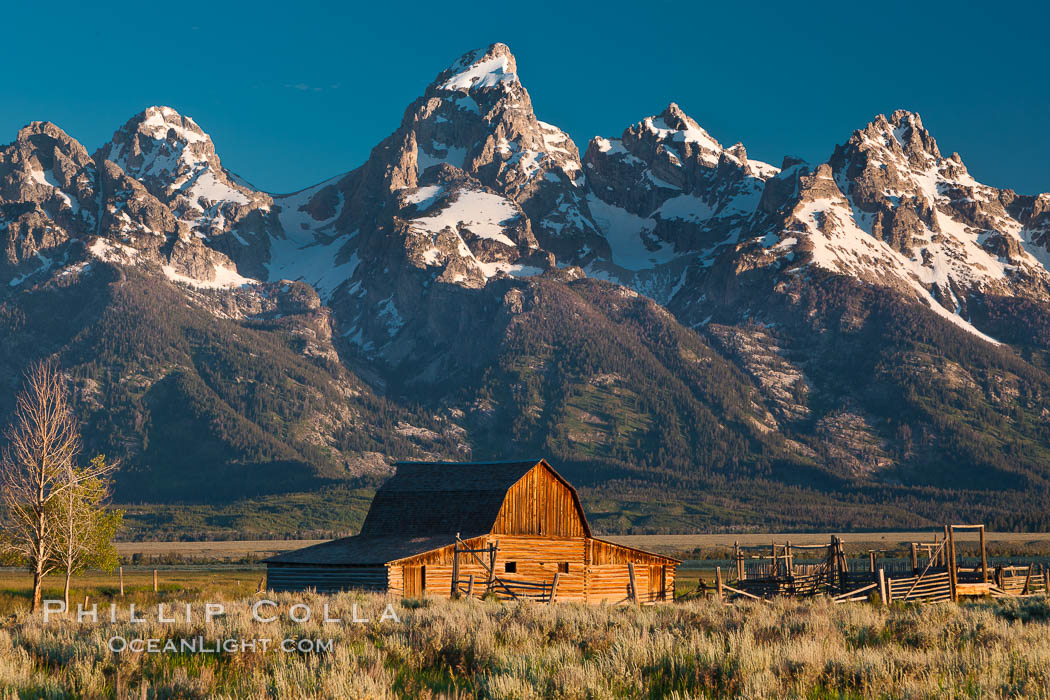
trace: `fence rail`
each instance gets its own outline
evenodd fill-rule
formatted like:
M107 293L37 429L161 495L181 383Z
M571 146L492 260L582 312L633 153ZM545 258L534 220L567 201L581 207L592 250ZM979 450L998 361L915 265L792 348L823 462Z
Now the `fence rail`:
M931 542L912 542L910 560L887 560L883 551L867 550L867 559L846 558L842 540L834 535L828 545L792 546L790 542L783 544L773 543L760 554L747 558L740 547L734 546L735 574L723 582L721 570L717 570L717 595L728 601L734 598L768 598L782 595L803 597L824 594L839 602L864 600L876 594L885 603L896 601L934 602L981 595L1004 596L1050 595L1050 570L1039 564L989 566L983 525L945 525L943 532L934 534ZM956 553L955 536L957 530L979 530L980 556L963 559ZM796 553L803 556L805 561L795 562Z

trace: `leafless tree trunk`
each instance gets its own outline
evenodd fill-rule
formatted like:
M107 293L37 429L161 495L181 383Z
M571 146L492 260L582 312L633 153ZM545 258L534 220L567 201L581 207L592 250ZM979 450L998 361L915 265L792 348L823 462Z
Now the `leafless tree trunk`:
M26 374L23 390L18 396L13 420L6 432L9 443L0 461L0 530L3 548L23 560L33 574L32 612L40 609L43 578L55 568L53 547L56 525L54 513L57 498L76 484L72 465L80 446L78 427L70 406L68 394L56 365L51 362L39 362L30 367Z

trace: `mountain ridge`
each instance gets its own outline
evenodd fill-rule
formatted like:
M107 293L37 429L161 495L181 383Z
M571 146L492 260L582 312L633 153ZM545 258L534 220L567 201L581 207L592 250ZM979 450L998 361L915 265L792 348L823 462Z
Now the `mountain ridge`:
M1047 356L1040 339L1050 337L1049 194L1023 195L977 183L956 153L945 158L916 113L879 115L815 165L786 157L780 167L750 159L743 143L725 147L675 104L579 151L568 134L537 117L508 47L495 44L466 54L439 74L406 109L399 126L356 168L291 194L263 193L226 169L205 130L170 107L150 106L124 124L93 155L54 124L34 122L0 151L0 230L6 253L0 265L0 328L10 351L2 359L12 389L20 368L33 357L57 356L67 370L96 445L116 445L129 466L118 480L118 497L157 503L185 501L251 510L252 499L282 493L312 494L384 475L395 458L459 459L545 453L565 464L607 527L642 530L709 526L721 516L748 526L774 522L813 528L862 516L876 523L875 507L932 519L952 511L961 493L1005 524L1016 502L1048 503ZM749 495L779 488L817 509L784 515ZM210 469L224 473L222 494L199 490L193 477ZM200 449L180 455L178 432L198 433ZM671 494L669 510L658 507L653 488ZM1023 526L1040 526L1042 515L1028 513Z

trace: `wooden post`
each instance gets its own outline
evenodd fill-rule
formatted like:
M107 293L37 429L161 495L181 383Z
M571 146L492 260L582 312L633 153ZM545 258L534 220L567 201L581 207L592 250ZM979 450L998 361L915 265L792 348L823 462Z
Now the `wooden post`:
M89 601L89 595L85 595L84 599L83 608L85 611L88 607Z
M121 565L119 568L119 582L120 596L124 596L124 587L123 568Z
M944 564L946 568L950 568L949 564L950 542L950 529L948 525L944 525L944 537L945 545L943 551L944 556L943 558Z
M888 588L885 576L885 572L883 568L878 568L878 583L881 601L884 606L889 604Z
M833 536L832 541L832 556L834 560L834 567L836 578L836 582L839 587L839 592L845 592L845 575L842 567L841 542L837 536Z
M872 573L876 573L876 554L874 550L869 550L870 570Z
M790 578L794 576L793 558L792 553L791 542L787 540L785 551L785 560L787 576Z
M1025 580L1024 587L1022 591L1022 595L1030 593L1030 588L1033 569L1034 564L1030 563L1027 572Z
M737 570L737 577L738 581L744 580L745 576L743 556L737 542L734 542L734 554Z
M457 598L459 593L458 588L458 555L459 551L458 544L460 538L458 532L456 536L456 541L454 545L454 553L452 572L452 576L450 596L453 598Z
M467 592L467 596L472 598L473 593L474 575L470 574L468 578Z
M156 594L158 591L158 576L157 571L155 568L153 571L153 590Z
M918 572L918 562L917 545L914 541L911 544L911 560L912 572L915 576Z
M777 557L776 546L775 542L771 542L771 577L775 579L778 575L778 569L779 569Z
M958 582L957 577L956 554L954 536L954 528L945 525L948 542L949 572L950 574L949 579L951 586L951 600L958 602L958 593L957 588Z
M486 592L490 591L495 575L495 566L498 549L498 540L491 545L490 554L490 563L488 569L488 575L486 583Z
M1042 577L1043 575L1044 593L1045 595L1050 596L1050 568L1045 568L1044 566Z
M560 572L556 572L553 579L551 589L550 597L548 602L552 605L555 601L560 577Z
M985 529L985 525L981 523L979 531L981 554L982 576L982 581L987 584L988 581L987 556L986 552Z
M629 575L630 597L632 601L637 604L638 600L634 563L628 563Z
M724 597L722 576L720 567L716 567L716 591L718 598L720 602L724 602Z

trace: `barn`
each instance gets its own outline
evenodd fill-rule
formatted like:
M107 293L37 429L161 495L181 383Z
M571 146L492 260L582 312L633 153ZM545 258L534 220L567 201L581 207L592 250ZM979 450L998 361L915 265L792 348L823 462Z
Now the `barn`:
M274 556L266 560L268 588L275 591L371 589L408 597L494 594L502 598L615 603L672 601L678 560L593 537L576 490L543 459L526 461L473 463L403 462L396 465L396 473L378 489L359 534Z

